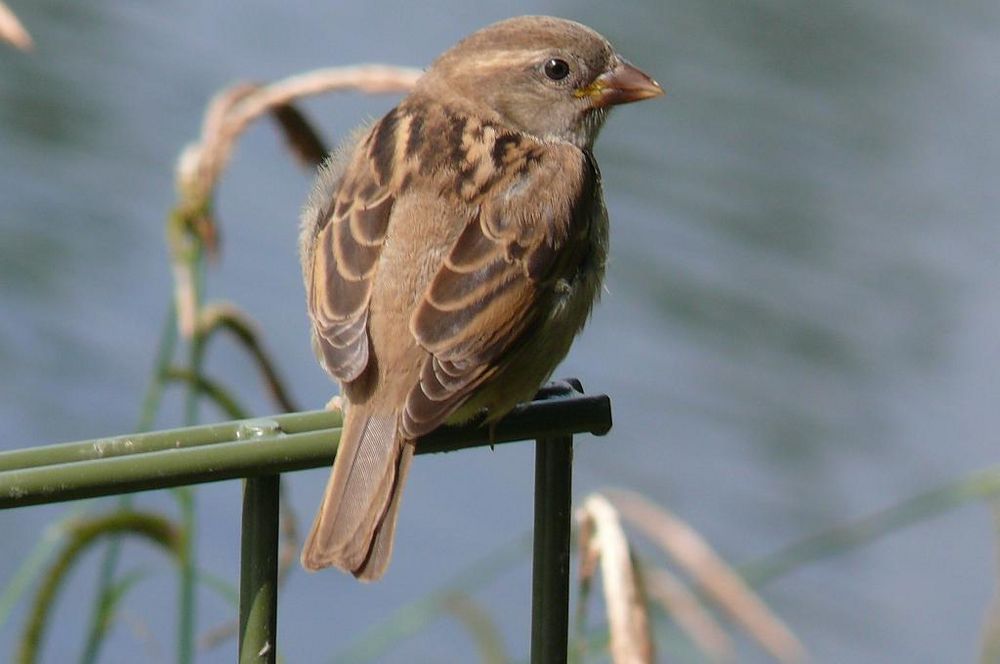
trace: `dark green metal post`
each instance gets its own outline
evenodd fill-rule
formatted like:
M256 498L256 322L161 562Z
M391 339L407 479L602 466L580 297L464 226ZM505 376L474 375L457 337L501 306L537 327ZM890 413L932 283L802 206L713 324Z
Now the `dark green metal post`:
M573 436L561 436L536 440L532 604L531 664L562 664L567 661L568 641L569 587Z
M240 593L239 663L274 664L276 656L277 580L279 501L279 477L274 475L246 479L244 487L242 526Z

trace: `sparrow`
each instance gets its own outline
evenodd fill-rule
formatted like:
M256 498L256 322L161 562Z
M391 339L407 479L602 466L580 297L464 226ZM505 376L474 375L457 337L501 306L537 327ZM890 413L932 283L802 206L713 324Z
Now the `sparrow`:
M475 32L437 58L399 105L348 140L321 168L302 216L300 249L314 348L322 367L340 383L344 421L331 476L300 560L308 571L335 566L367 582L382 577L390 561L402 490L418 439L444 423L460 423L485 412L487 422L495 422L546 382L587 320L601 289L608 244L608 220L592 146L612 106L662 95L655 80L625 61L600 34L581 24L552 17L528 16L502 21Z

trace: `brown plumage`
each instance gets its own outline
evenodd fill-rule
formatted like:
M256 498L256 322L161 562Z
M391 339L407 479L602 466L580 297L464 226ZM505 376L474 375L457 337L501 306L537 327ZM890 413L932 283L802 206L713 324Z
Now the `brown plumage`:
M355 136L322 170L303 216L301 253L315 348L325 369L341 382L346 417L330 481L301 558L307 570L334 565L368 581L382 577L390 559L401 491L417 439L443 423L462 421L485 409L493 421L533 394L565 355L599 293L607 246L607 219L592 145L610 106L662 94L656 83L620 58L600 35L577 23L546 17L522 17L498 23L471 35L437 59L409 96L373 126Z

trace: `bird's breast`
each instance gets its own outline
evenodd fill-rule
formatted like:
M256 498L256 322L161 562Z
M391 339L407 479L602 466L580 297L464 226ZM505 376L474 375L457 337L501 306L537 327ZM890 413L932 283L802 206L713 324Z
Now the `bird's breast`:
M573 340L585 325L600 294L603 282L608 245L608 220L602 199L598 196L587 228L582 238L585 245L581 260L569 274L556 278L545 286L545 292L540 294L539 305L545 307L538 324L520 343L494 378L480 389L448 422L456 423L465 421L486 409L490 421L499 419L519 403L531 399L541 385L547 381L568 352Z

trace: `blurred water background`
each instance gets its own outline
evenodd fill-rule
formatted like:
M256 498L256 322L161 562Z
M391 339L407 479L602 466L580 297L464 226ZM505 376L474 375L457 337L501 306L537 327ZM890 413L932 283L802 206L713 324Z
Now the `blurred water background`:
M579 20L602 32L668 90L666 98L616 110L597 144L614 234L608 289L590 325L559 372L613 397L616 427L608 438L579 441L576 458L576 496L607 485L628 486L677 511L734 562L749 561L813 532L865 514L996 461L1000 426L1000 253L1000 130L1000 5L993 0L940 0L545 2L306 3L222 0L155 3L10 2L39 44L29 56L0 47L0 445L5 449L127 432L134 428L171 288L163 234L175 156L197 132L206 100L223 85L241 79L268 80L319 66L373 61L422 66L462 36L496 19L523 13L549 13ZM769 584L763 594L820 662L953 662L974 660L994 583L996 549L989 510L977 505L948 513L858 550L810 565ZM393 567L383 583L365 587L337 574L293 574L281 598L279 640L288 662L324 661L399 606L446 584L461 567L521 537L531 525L532 447L521 445L418 460L411 473ZM243 141L221 188L222 260L209 271L208 296L236 301L255 317L295 396L307 408L321 407L333 390L311 356L295 246L298 211L311 179L287 157L273 128L262 122ZM105 652L107 662L170 661L174 642L175 580L169 564L142 544L128 545L125 560L154 572L131 596ZM239 483L199 488L200 558L206 569L235 580L238 560ZM499 625L513 656L526 657L530 568L524 560L474 595ZM61 601L43 661L75 661L93 591L96 552ZM463 628L446 619L410 639L384 659L392 662L473 661L475 650ZM0 513L0 579L6 580L64 505ZM394 99L349 94L315 99L304 106L332 139L391 107ZM240 385L239 397L258 414L273 412L242 352L218 340L209 351L208 372ZM303 522L310 520L327 472L317 470L288 477L289 494ZM228 604L202 590L198 623L206 628L232 616ZM158 426L178 425L180 393L172 392ZM24 621L23 610L4 628L0 642L11 644ZM140 503L173 511L173 500L161 493ZM203 655L199 661L232 661L229 647ZM744 642L739 661L766 661Z

